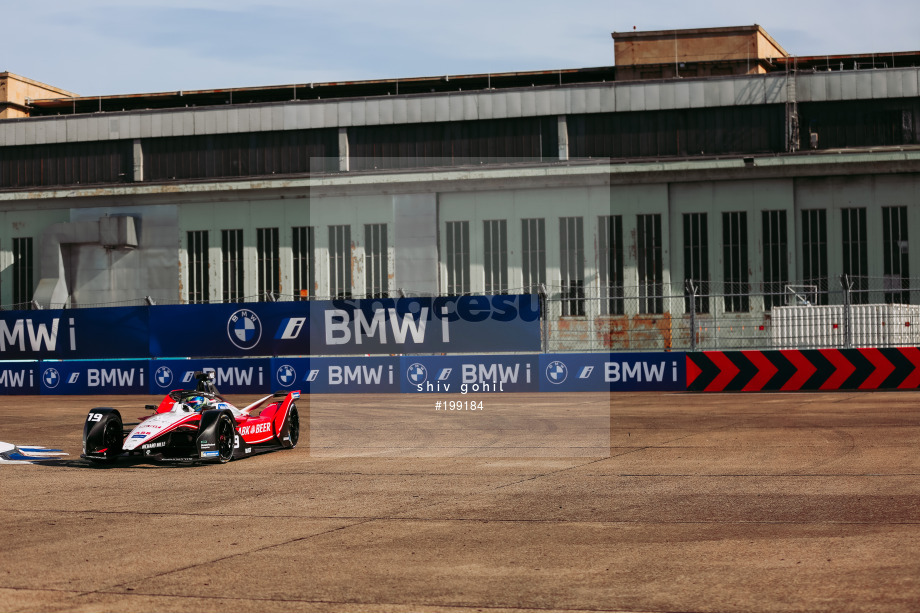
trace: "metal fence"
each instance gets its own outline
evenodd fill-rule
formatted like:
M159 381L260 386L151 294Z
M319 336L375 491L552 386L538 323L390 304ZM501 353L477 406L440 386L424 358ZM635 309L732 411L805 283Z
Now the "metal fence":
M910 303L912 298L920 299L920 280L908 278L873 278L842 275L835 280L828 279L762 284L720 284L690 279L681 284L611 287L592 293L590 289L558 287L548 287L545 292L543 342L544 351L638 351L880 347L920 345L920 305Z

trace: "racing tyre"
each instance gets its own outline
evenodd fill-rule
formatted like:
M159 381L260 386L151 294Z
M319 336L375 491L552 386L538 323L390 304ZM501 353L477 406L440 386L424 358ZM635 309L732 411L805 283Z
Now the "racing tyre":
M117 413L103 413L101 417L97 433L101 433L98 448L104 450L105 458L90 458L91 462L102 463L111 463L115 462L122 452L123 438L123 426L120 417ZM100 414L91 411L91 416Z
M281 442L282 447L289 449L294 447L297 445L299 438L299 416L296 405L292 404L289 411L287 419L287 432L290 439L282 439Z
M233 457L233 453L235 442L235 431L233 423L230 417L224 414L218 420L216 427L216 443L218 454L217 462L224 463L229 462Z

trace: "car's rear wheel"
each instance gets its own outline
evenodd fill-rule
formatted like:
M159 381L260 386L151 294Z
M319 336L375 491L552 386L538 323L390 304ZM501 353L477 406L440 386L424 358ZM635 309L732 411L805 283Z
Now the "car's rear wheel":
M290 449L297 445L299 438L299 414L296 405L292 404L289 410L287 418L287 431L288 439L282 439L281 442L282 447Z
M232 460L235 441L235 431L231 418L226 415L222 415L218 420L216 431L216 443L218 454L218 462L225 463Z

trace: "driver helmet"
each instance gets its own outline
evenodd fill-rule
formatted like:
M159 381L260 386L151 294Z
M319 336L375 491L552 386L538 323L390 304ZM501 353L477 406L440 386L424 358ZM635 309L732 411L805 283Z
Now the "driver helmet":
M207 399L203 396L197 396L189 397L184 403L193 411L199 411L203 409L207 402Z

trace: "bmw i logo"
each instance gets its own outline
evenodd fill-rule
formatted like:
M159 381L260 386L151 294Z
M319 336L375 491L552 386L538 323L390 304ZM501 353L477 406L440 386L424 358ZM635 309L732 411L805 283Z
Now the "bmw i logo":
M42 377L47 388L55 388L60 382L61 378L59 372L54 368L48 368L44 370Z
M279 384L284 387L287 387L294 383L296 379L296 372L294 368L286 364L279 367L276 372L276 378Z
M171 369L166 366L160 366L156 371L154 376L155 380L160 387L165 388L171 385L173 377Z
M422 363L414 363L408 367L406 374L411 383L416 385L421 384L427 381L427 369Z
M567 379L567 367L562 361L552 361L547 367L545 371L548 381L553 384L561 384Z
M237 347L244 350L249 350L255 347L261 339L262 329L261 323L257 315L249 309L241 309L233 313L229 319L227 326L228 336L231 342Z

